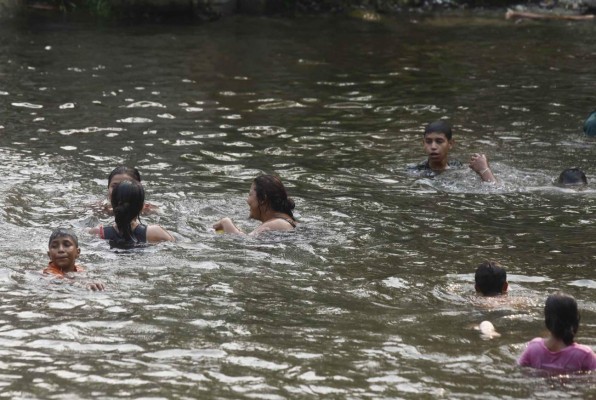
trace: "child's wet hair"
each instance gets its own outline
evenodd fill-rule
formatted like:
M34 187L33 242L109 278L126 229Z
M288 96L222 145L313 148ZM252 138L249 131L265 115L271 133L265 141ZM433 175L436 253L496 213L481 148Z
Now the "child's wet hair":
M115 220L118 230L126 240L135 241L131 227L131 222L138 218L140 223L140 215L143 208L145 196L143 187L139 181L130 180L120 182L113 190L111 198L111 204L114 212Z
M564 170L563 170L559 176L557 183L560 185L587 185L587 179L585 173L581 169L577 168L569 168Z
M486 296L494 296L502 294L504 286L507 281L507 275L505 270L497 261L486 261L477 266L475 273L475 284L476 290Z
M119 175L125 175L129 176L132 180L134 180L138 182L141 182L141 178L140 173L137 168L130 167L126 166L118 166L112 171L108 177L108 188L114 176Z
M64 228L56 228L51 234L49 239L48 246L50 246L53 240L63 237L68 237L74 241L76 247L79 247L78 238L74 232L68 229Z
M546 301L544 310L545 318L545 324L553 337L563 341L566 345L570 345L574 342L574 338L578 331L580 319L577 303L573 297L562 293L556 293L549 296Z
M452 128L450 124L443 120L438 120L429 124L425 127L424 134L425 135L432 133L443 133L449 141L452 139Z

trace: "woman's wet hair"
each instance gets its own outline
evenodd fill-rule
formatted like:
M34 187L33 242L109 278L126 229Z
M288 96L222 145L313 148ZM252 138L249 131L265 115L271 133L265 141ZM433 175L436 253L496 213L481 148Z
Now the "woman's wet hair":
M114 212L115 220L118 230L126 240L135 241L131 227L131 222L138 218L140 223L140 215L144 205L145 194L143 187L140 182L131 180L132 181L121 181L114 189L111 198L111 204Z
M52 241L59 238L63 237L67 237L71 239L74 243L76 247L79 247L78 238L74 232L68 229L64 228L56 228L51 234L49 240L48 245L51 245Z
M578 168L568 168L561 172L558 179L557 183L560 185L587 185L587 180L586 176L584 172Z
M109 187L114 176L119 175L125 175L129 176L132 180L134 180L141 183L141 179L140 172L135 168L130 167L126 166L118 166L112 171L108 177L108 187Z
M260 175L253 181L257 198L259 204L267 204L270 209L276 212L285 213L294 219L293 212L295 205L294 201L288 197L285 187L278 177L271 175Z
M549 296L546 301L544 310L545 316L545 325L552 335L555 338L563 341L566 345L570 345L574 342L574 338L578 331L580 319L577 303L573 297L562 293L557 293Z

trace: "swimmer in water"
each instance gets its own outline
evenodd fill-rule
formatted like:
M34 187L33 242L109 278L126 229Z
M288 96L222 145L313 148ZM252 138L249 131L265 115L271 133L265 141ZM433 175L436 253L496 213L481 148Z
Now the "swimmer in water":
M112 170L108 177L108 182L107 203L104 204L104 209L111 215L113 212L110 201L113 190L120 182L128 180L133 180L141 183L141 175L137 168L125 166L118 166ZM157 206L146 202L141 213L146 214L157 212L158 210Z
M72 231L62 228L58 228L52 232L49 240L47 253L50 259L48 265L41 273L71 283L75 283L71 274L84 271L84 269L75 262L80 257L80 250L77 237ZM102 282L90 282L85 284L86 289L97 291L102 291L106 289Z
M580 316L577 303L573 297L561 293L557 293L547 297L544 309L545 325L549 332L549 336L545 338L538 337L530 341L517 362L521 366L569 372L574 371L585 371L596 370L596 355L590 347L576 343L575 338L579 328Z
M443 120L438 120L427 125L424 131L423 142L424 150L428 156L428 159L408 169L421 173L424 176L431 177L435 176L449 169L463 168L462 162L455 159L449 159L449 153L455 145L455 140L453 139L452 128L450 124ZM469 167L477 173L484 182L495 182L496 180L488 163L487 157L483 154L476 153L470 158Z
M293 231L296 227L296 221L293 215L293 211L295 204L293 200L288 197L286 190L280 179L272 175L261 175L254 179L250 189L248 197L246 201L249 207L249 218L258 220L263 223L248 235L254 236L267 231ZM246 234L237 227L230 218L224 217L212 226L215 231L222 231L225 233Z
M505 270L498 262L492 261L485 261L476 267L475 276L475 290L480 294L484 296L496 296L506 294L508 290L507 274Z
M559 176L556 182L559 186L583 186L588 184L587 179L585 173L581 169L577 168L569 168L562 171Z
M103 225L91 229L90 233L97 235L103 239L109 240L112 247L118 247L125 248L146 243L154 243L166 241L175 241L174 237L159 225L146 225L141 223L140 219L140 215L144 205L144 190L142 185L138 181L132 180L126 180L119 183L114 187L110 197L115 219L114 225L104 227Z

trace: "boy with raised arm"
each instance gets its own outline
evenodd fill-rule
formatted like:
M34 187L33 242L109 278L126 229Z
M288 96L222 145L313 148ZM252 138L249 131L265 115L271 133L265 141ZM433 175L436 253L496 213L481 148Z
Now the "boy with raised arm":
M449 123L443 120L438 120L429 124L425 127L423 141L424 150L428 156L427 160L413 167L412 169L421 173L425 176L431 177L439 174L448 169L459 168L464 167L460 160L449 159L449 153L455 144L452 134L452 129ZM494 182L496 180L488 164L488 160L484 154L475 153L471 158L468 166L477 173L484 182Z

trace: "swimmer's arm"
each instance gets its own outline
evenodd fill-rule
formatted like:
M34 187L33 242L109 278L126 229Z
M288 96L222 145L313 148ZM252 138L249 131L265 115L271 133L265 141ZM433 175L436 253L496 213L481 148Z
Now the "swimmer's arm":
M217 231L222 229L225 233L240 234L244 235L245 233L235 226L235 225L231 219L227 217L225 217L220 220L213 225L213 229Z
M487 157L483 154L476 153L472 155L469 163L469 167L477 173L484 182L496 182L497 180L489 166Z
M147 228L147 242L154 243L166 241L170 241L174 242L175 238L167 231L159 225L149 225Z

